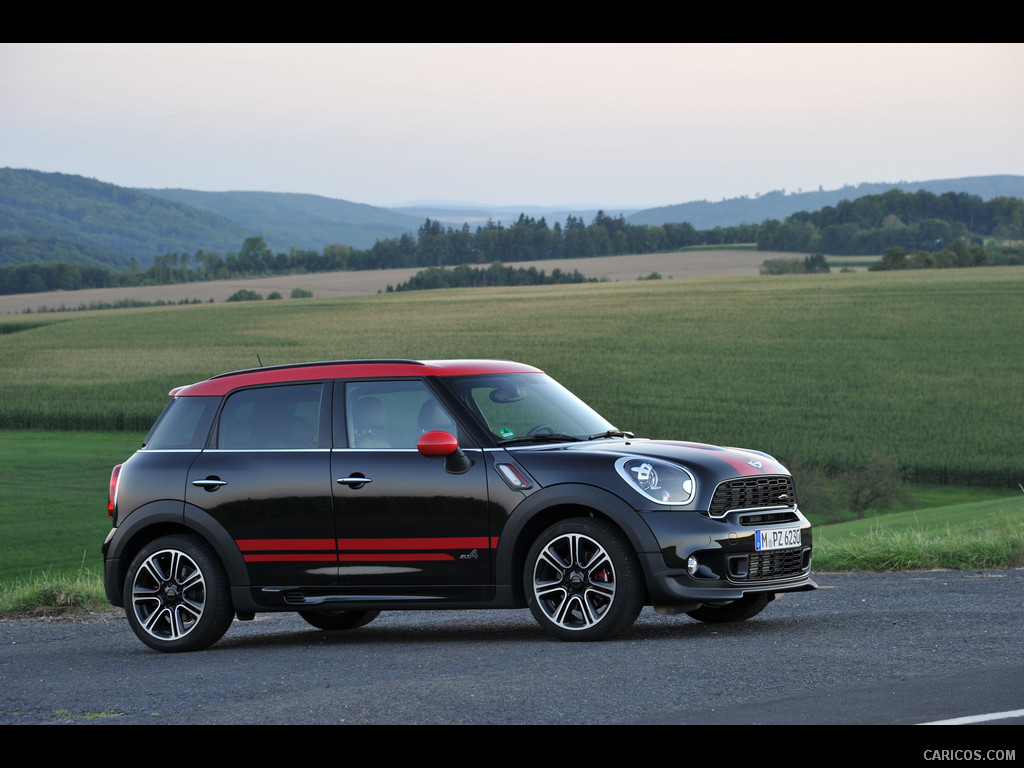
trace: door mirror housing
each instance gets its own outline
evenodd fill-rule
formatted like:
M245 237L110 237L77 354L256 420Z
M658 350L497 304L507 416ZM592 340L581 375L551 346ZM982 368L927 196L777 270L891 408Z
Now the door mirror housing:
M461 474L466 472L473 464L459 446L457 438L450 433L440 430L433 430L422 435L417 442L417 449L421 455L430 458L445 458L445 471L453 474Z

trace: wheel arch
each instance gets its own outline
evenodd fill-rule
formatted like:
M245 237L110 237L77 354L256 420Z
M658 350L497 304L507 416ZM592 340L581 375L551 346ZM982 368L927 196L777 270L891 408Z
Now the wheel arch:
M496 580L499 585L506 585L510 588L514 604L518 607L526 607L526 597L522 584L522 575L529 549L538 536L547 528L558 521L578 517L595 517L603 519L615 526L628 540L636 553L658 550L657 542L650 529L633 507L614 494L593 486L578 484L565 484L545 488L531 495L515 508L506 522L500 535L496 559ZM647 594L646 570L644 590ZM638 558L642 565L645 558Z
M248 574L240 552L229 535L209 514L198 508L178 501L164 500L144 505L127 517L111 540L105 559L105 587L109 602L122 608L124 604L124 582L131 562L145 546L156 539L167 535L184 534L197 536L212 547L227 575L230 587L248 586Z

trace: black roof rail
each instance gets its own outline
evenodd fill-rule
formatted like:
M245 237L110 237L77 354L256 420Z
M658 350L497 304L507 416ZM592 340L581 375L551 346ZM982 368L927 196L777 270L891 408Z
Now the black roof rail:
M333 365L376 364L391 364L426 365L421 361L406 359L355 359L351 360L341 360L294 363L283 364L238 370L214 375L211 379L226 377L257 371L261 371Z

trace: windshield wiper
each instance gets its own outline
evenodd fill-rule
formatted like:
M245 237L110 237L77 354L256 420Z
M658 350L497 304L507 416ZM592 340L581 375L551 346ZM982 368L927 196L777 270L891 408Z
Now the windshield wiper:
M562 433L540 433L532 435L527 435L505 439L498 442L499 445L505 445L517 443L532 442L553 442L580 441L582 438Z
M626 431L612 429L605 432L590 435L588 439L592 440L613 437L634 438L635 437L634 433Z

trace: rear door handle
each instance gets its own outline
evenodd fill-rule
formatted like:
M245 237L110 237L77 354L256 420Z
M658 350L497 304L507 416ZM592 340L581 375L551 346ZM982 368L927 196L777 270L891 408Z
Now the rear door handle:
M211 492L216 490L223 485L227 485L227 481L224 481L217 477L213 476L207 478L193 481L193 486L204 488L206 490Z
M345 485L352 488L358 488L373 481L369 478L361 476L351 476L349 477L343 477L336 480L337 484Z

